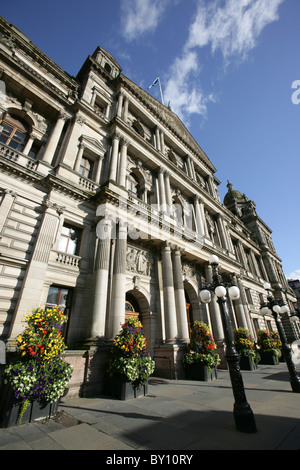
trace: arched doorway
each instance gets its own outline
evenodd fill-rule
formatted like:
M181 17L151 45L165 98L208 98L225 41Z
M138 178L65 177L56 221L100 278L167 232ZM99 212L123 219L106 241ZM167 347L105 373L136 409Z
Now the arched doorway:
M151 322L153 321L153 317L150 313L150 308L149 301L140 289L133 289L126 292L125 305L125 319L133 316L139 319L143 327L143 332L146 338L147 345L146 350L151 355L153 351L151 346L153 338L152 339L151 332L153 329L151 326Z
M134 297L134 296L128 293L126 294L125 307L125 322L128 317L135 317L139 319L141 322L140 312L140 308L138 303Z
M187 291L185 290L186 309L186 311L188 327L189 334L194 321L193 316L193 307L192 305Z

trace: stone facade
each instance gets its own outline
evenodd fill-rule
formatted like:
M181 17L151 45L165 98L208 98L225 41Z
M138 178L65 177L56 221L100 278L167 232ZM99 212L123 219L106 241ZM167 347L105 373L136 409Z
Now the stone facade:
M119 332L126 315L139 315L143 324L149 352L156 362L156 374L174 378L182 376L181 356L189 336L189 325L196 319L210 324L221 355L224 336L216 299L206 306L200 302L199 293L202 283L211 280L210 254L218 254L223 278L233 274L241 291L241 299L227 304L231 327L247 327L255 338L257 328L277 328L270 316L268 326L258 312L265 294L263 282L271 282L275 295L288 302L293 297L282 271L281 262L272 243L271 231L256 213L255 205L229 184L224 203L220 201L215 167L176 115L122 74L120 65L100 46L86 60L76 78L71 77L33 44L20 30L0 18L0 78L3 92L0 97L0 334L10 352L14 350L13 339L22 331L24 314L37 305L60 305L68 315L65 337L69 349L67 355L75 366L72 384L75 392L90 393L103 383L102 366L114 336Z

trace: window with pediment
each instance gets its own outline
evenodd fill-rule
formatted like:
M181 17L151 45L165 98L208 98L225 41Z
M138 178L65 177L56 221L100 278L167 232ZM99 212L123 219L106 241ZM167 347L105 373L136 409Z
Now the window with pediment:
M24 148L29 135L29 129L28 125L21 120L16 116L11 115L7 113L2 120L0 124L0 142L4 143L10 147L18 151L22 152Z

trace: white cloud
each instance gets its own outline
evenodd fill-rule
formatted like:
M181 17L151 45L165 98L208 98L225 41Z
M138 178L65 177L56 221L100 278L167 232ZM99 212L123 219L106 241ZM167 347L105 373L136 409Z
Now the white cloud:
M129 41L136 39L146 33L154 31L163 17L163 13L170 2L170 0L121 0L122 32L125 38Z
M278 9L280 5L284 0L226 0L225 3L218 0L214 0L208 4L202 0L200 0L198 6L196 17L190 28L189 34L189 38L186 45L187 49L210 45L212 52L220 49L226 62L233 56L245 57L249 51L255 47L258 37L264 28L270 23L278 20Z
M245 58L248 52L255 47L258 37L266 25L278 19L278 9L283 0L198 0L197 12L189 29L189 36L182 50L181 56L177 57L169 71L165 91L166 101L171 103L171 107L183 121L188 121L190 114L198 114L205 117L207 113L207 103L217 99L213 93L205 94L201 88L198 77L195 81L195 72L200 70L198 50L205 46L210 46L213 54L218 48L222 53L226 66L232 58L240 60Z
M166 101L171 103L171 108L182 120L186 120L187 116L196 113L205 116L207 111L207 103L214 100L214 96L204 96L200 86L198 77L200 69L198 62L197 55L195 51L189 51L181 57L177 57L170 69L169 75L164 92L164 94Z
M299 279L300 281L300 269L297 269L291 273L285 277L287 277L287 279L294 280Z

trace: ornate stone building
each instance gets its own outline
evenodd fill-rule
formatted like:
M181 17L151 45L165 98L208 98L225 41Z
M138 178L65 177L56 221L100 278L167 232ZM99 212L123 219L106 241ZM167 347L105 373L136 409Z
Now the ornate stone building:
M210 254L218 254L223 278L233 275L241 291L240 300L228 302L227 308L231 326L248 328L254 337L258 328L276 328L271 317L266 320L259 313L260 303L265 296L263 282L270 282L276 296L288 301L292 296L271 238L271 231L256 213L255 205L228 183L228 192L222 204L219 198L215 167L176 115L122 74L120 66L111 55L99 47L87 59L76 77L71 77L40 50L19 29L0 18L0 336L9 351L14 349L13 340L23 329L24 315L37 305L58 305L65 309L69 319L65 331L68 358L75 366L72 384L75 393L82 387L86 394L102 384L101 370L113 337L118 333L126 315L139 315L143 324L149 352L156 361L156 375L176 378L181 376L181 355L189 336L189 325L196 319L210 324L221 355L223 351L223 329L217 304L214 299L207 305L200 302L199 293L202 283L211 280Z

